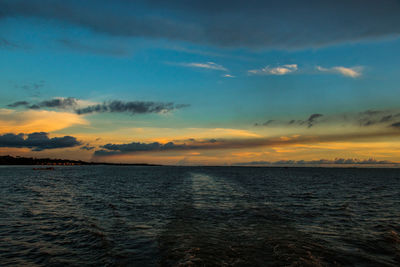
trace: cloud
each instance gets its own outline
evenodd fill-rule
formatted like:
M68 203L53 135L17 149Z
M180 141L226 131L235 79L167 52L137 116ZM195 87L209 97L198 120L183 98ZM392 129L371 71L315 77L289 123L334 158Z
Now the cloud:
M275 122L275 120L269 120L267 121L262 124L263 126L267 126Z
M62 109L66 109L71 108L77 106L78 102L79 101L75 98L70 97L66 98L63 98L59 97L61 98L56 98L48 100L46 100L33 104L28 103L30 102L24 101L18 101L8 105L8 107L18 107L22 106L26 108L33 109L49 108Z
M246 139L214 139L201 142L188 140L179 142L170 142L163 144L158 142L148 143L133 142L126 144L108 144L101 147L103 149L95 151L94 156L109 156L125 154L133 154L147 152L178 151L191 150L214 150L239 149L261 147L266 147L283 146L303 144L311 144L335 142L349 142L359 140L368 140L376 138L398 137L400 136L400 132L391 130L393 131L361 132L336 134L314 135L297 135L289 138L275 137L250 138Z
M256 161L237 163L231 165L242 166L283 166L287 165L294 166L325 165L397 165L400 163L391 161L381 160L377 160L372 158L368 159L355 159L351 158L347 159L341 158L337 158L333 160L324 159L316 160L292 160L268 161Z
M81 150L85 150L89 151L95 149L95 147L93 146L89 146L91 145L87 144L85 145L80 148Z
M69 108L74 107L77 105L77 99L72 97L67 97L69 98L55 98L50 100L46 100L30 106L30 108L34 109L43 108L52 108L65 109Z
M293 125L307 125L308 128L310 128L316 124L317 122L318 124L318 118L320 118L324 116L323 114L315 113L316 114L312 114L305 120L297 120L293 119L288 121L290 122L285 122L272 119L268 120L265 122L261 124L259 123L255 123L254 126L261 126L280 125L284 124Z
M400 32L400 3L395 0L378 1L374 0L329 0L325 1L307 0L300 2L296 0L276 1L250 0L245 3L239 0L199 1L191 1L173 0L169 1L153 0L140 0L136 1L116 0L111 2L104 0L71 1L59 0L1 0L0 5L0 17L18 17L39 18L45 20L54 20L62 23L81 27L112 36L159 38L226 47L264 47L293 48L316 47L330 44L397 36Z
M188 146L184 145L177 145L172 142L169 142L165 144L162 144L158 142L149 143L131 142L133 143L125 144L107 144L101 147L107 150L99 150L95 152L96 157L97 156L102 155L112 155L115 153L131 153L149 151L156 151L177 150L181 150L186 148Z
M397 122L392 124L391 123L391 127L400 128L400 122Z
M75 110L77 114L81 115L93 113L103 113L110 112L108 113L125 112L135 114L160 113L164 113L172 111L172 110L186 107L189 105L178 104L177 106L173 103L152 102L138 101L126 102L115 100L114 101L106 102L81 108Z
M355 78L360 77L362 74L362 67L355 67L349 68L347 67L337 66L329 68L325 68L320 66L317 66L316 69L321 72L331 73L338 74L348 77Z
M267 66L261 69L249 70L248 72L249 74L260 75L283 75L288 74L294 72L298 70L298 65L296 64L288 64L280 66L277 67L273 67Z
M235 76L230 74L226 74L221 77L230 78L235 78Z
M275 67L267 66L263 68L259 69L248 70L248 73L254 75L284 75L292 73L298 70L298 64L288 64L284 65ZM350 68L341 66L337 66L329 68L325 68L317 65L316 69L321 72L336 74L339 74L343 76L354 78L361 77L363 68L358 66L359 67L354 67Z
M204 63L182 63L178 65L189 67L199 68L215 70L223 71L227 71L227 69L221 65L217 64L213 62L208 62Z
M312 114L305 120L300 119L280 120L269 120L264 123L255 123L254 126L272 126L270 125L278 126L286 125L299 126L306 125L310 128L318 124L338 124L343 125L348 124L357 126L361 127L382 126L386 127L400 118L400 110L392 109L394 110L368 110L360 112L350 113L346 113L327 115L323 115L318 113Z
M67 109L74 110L76 114L81 115L93 113L104 113L108 112L113 113L120 113L125 112L133 114L160 113L165 113L176 109L180 109L191 106L187 104L180 104L146 101L131 101L127 102L116 100L105 102L101 104L93 103L71 97L65 98L59 97L48 100L46 100L36 103L30 103L26 101L18 101L8 105L8 107L16 108L22 106L34 110L38 110L43 108L58 109Z
M218 141L215 139L203 140L189 139L184 141L190 143L186 144L186 143L179 144L172 142L168 142L164 144L157 142L150 143L146 143L134 142L126 144L108 144L101 146L102 150L95 151L94 156L106 156L122 154L126 154L142 152L157 151L185 150L196 149L196 148L217 143Z
M67 128L71 126L78 125L86 125L89 123L80 116L76 114L67 112L61 112L42 110L24 110L0 109L0 133L19 132L32 132L39 131L50 132L59 130Z
M48 133L42 132L37 132L29 134L14 134L10 133L2 135L0 135L0 147L19 148L29 148L33 151L40 151L48 149L64 148L68 148L78 146L82 144L78 141L77 141L75 137L69 136L49 138Z
M370 126L382 124L386 124L392 122L398 118L400 118L400 111L396 110L367 110L356 114L355 118L358 125L368 127L366 126Z
M310 129L314 124L317 119L323 116L322 114L312 114L306 121L307 124Z
M22 106L26 107L29 106L29 102L25 101L19 101L15 102L6 106L10 107L14 107L13 108Z

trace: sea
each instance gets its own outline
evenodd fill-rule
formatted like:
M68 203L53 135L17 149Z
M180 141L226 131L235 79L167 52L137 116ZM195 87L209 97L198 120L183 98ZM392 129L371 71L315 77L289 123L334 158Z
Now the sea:
M51 170L33 170L32 166L0 166L0 266L400 266L400 169L342 168L185 167L151 166L61 166Z

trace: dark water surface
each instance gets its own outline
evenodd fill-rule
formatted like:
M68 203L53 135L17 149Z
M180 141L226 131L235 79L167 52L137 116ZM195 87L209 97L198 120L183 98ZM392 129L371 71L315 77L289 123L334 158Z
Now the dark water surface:
M237 266L400 266L400 169L274 168L196 167L138 167L92 166L59 167L52 171L35 171L29 166L8 167L4 166L0 168L0 266Z

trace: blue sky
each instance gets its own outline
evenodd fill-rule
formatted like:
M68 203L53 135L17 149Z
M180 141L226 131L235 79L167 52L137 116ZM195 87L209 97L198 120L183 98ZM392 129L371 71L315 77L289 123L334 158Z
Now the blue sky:
M274 134L277 129L259 129L253 124L273 120L277 121L306 120L312 113L330 117L339 114L357 114L369 110L387 111L399 109L400 45L399 32L400 19L396 15L400 9L399 1L306 1L300 4L295 1L252 1L244 3L240 1L195 1L190 4L184 1L172 1L167 4L160 1L84 1L16 1L0 1L0 104L3 109L15 112L29 112L22 106L10 108L10 104L19 101L35 103L51 99L72 97L87 106L111 101L172 103L186 106L166 112L148 112L137 114L126 112L103 112L84 115L86 126L71 124L48 133L55 135L67 134L74 136L90 133L92 137L84 136L98 150L105 144L93 142L110 130L132 128L172 128L178 131L190 128L246 130L264 137ZM127 135L115 137L114 143L129 142L172 141L160 134L153 141L145 137ZM75 113L72 109L63 110L55 107L44 107L41 111ZM287 134L302 134L304 129L290 129ZM279 133L285 132L285 127L280 125ZM217 136L228 140L232 136ZM33 132L46 130L31 128ZM12 121L10 116L3 121Z

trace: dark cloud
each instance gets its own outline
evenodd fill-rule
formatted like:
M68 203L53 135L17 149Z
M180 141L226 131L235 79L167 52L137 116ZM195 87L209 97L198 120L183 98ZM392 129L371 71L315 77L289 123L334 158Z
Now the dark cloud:
M391 127L400 128L400 122L397 122L392 124L391 123Z
M29 134L8 134L0 135L0 147L25 148L29 148L33 151L41 151L47 149L66 148L73 147L81 145L81 144L75 137L69 136L49 138L48 133L42 132L37 132Z
M379 138L398 137L400 136L400 132L391 130L393 131L367 132L336 134L329 134L316 136L308 135L292 137L283 139L279 137L273 138L232 139L227 140L223 139L214 139L206 141L197 141L185 143L171 142L163 144L157 142L151 143L141 143L135 142L127 144L108 144L101 147L103 149L95 151L94 156L109 156L123 154L132 154L146 152L178 151L191 150L214 150L235 149L239 149L259 147L264 147L283 146L301 144L309 144L346 141L358 141L375 139Z
M102 150L95 151L94 156L108 156L120 154L127 154L145 152L155 151L159 151L184 150L196 149L205 147L209 145L212 146L219 143L219 141L215 139L201 140L197 140L193 138L181 141L169 142L164 144L158 143L160 142L146 143L134 142L126 144L108 144L101 146Z
M375 110L365 110L367 111L359 112L358 115L357 120L359 125L362 126L370 126L374 125L378 123L382 120L381 116L386 116L384 112L385 111Z
M268 1L260 0L221 0L217 1L205 0L190 1L178 0L165 1L157 0L140 0L136 1L118 0L111 1L101 0L89 0L85 1L71 0L1 0L0 5L0 17L33 17L59 21L87 28L93 31L116 36L123 36L161 38L230 47L267 47L290 48L314 47L341 42L356 41L398 35L400 31L400 2L396 0L377 1L373 0L307 0L303 1L293 0Z
M308 128L312 128L311 127L318 122L318 118L322 117L324 115L320 114L317 114L317 113L309 116L308 119L304 120L291 120L286 124L293 125L307 125ZM276 125L282 124L282 122L275 120L269 120L261 124L263 126L269 126L273 124L278 124ZM260 124L259 123L255 123L254 126L260 126Z
M316 114L312 114L305 120L291 120L287 123L290 125L296 124L301 125L307 125L308 128L310 128L316 124L317 122L318 124L318 118L323 117L323 114L322 114L314 113Z
M10 107L14 107L13 108L22 106L26 107L29 106L29 102L25 101L19 101L15 102L6 106Z
M312 114L306 121L307 124L309 128L312 127L317 119L323 116L322 114Z
M380 121L381 123L386 122L387 122L393 119L393 115L386 115L388 116L383 116Z
M116 100L105 102L101 104L92 105L80 108L77 107L78 103L78 99L71 97L67 98L57 98L46 100L36 103L30 103L26 101L19 101L8 105L8 107L18 107L23 106L30 109L52 108L57 109L73 109L77 114L82 115L94 113L122 113L139 114L158 113L162 113L169 112L173 110L183 108L191 106L187 104L175 104L171 102L163 102L141 101L129 101L127 102Z
M89 151L95 149L95 147L93 146L89 146L91 145L87 144L85 145L80 148L81 150L85 150Z
M31 109L35 109L36 110L41 108L39 105L35 104L32 105L28 107Z
M257 127L258 126L268 126L275 123L277 121L273 120L269 120L261 124L260 123L256 123L253 125Z
M57 108L64 109L73 107L77 105L77 99L75 98L70 97L66 98L55 98L50 100L46 100L38 103L30 107L31 108L35 108L36 106L40 108Z
M373 116L378 115L383 113L383 111L379 110L367 110L359 113L360 115Z
M392 123L400 118L400 113L398 109L396 110L368 110L360 112L354 113L347 113L328 115L318 114L320 113L311 114L308 118L304 120L300 120L292 119L288 121L270 120L262 124L256 123L255 122L254 126L258 126L283 125L287 125L298 126L305 125L309 128L321 123L330 124L328 123L335 124L351 124L363 127L367 127L371 126L378 125L386 127L388 124Z
M121 56L128 55L129 53L126 49L119 47L112 47L108 45L102 45L96 44L98 45L87 44L79 41L68 39L62 39L58 40L58 42L67 48L83 52L87 52L97 54L105 54L113 56Z
M8 105L8 107L16 107L23 106L30 109L52 108L61 109L74 108L77 104L77 99L75 98L69 97L67 98L56 98L48 100L46 100L33 104L28 103L30 102L24 101L18 101L14 103Z
M183 144L181 143L188 144L192 144L190 145L197 144L205 144L214 143L218 142L218 140L213 138L211 139L200 139L188 138L190 139L181 140L183 139L177 140L173 140L170 142L178 143Z
M179 109L183 108L190 107L190 104L177 104L176 106L175 104L175 109Z
M294 166L311 165L398 165L398 163L390 161L371 159L373 158L363 160L359 159L353 159L351 158L347 159L341 158L337 158L333 160L322 159L318 160L296 160L298 161L292 160L268 161L255 161L238 163L232 164L238 166L275 166L290 165Z
M125 154L141 152L154 151L180 150L190 149L190 146L186 145L187 144L178 145L172 142L169 142L165 144L157 143L159 142L147 143L134 142L127 144L108 144L101 146L102 150L95 151L94 156L106 156L118 154Z
M269 120L265 122L262 124L265 126L271 125L270 124L276 121L274 120Z
M136 101L126 102L116 100L107 102L100 104L89 106L84 108L76 109L76 113L80 115L88 114L93 113L107 113L105 112L116 113L125 112L133 114L159 113L168 112L180 108L188 106L189 105L174 105L174 103L151 102L149 101Z
M377 110L366 110L368 111L360 112L358 115L357 120L359 125L362 126L373 126L373 125L385 123L390 122L394 120L399 117L400 117L400 113L396 113L399 111Z

